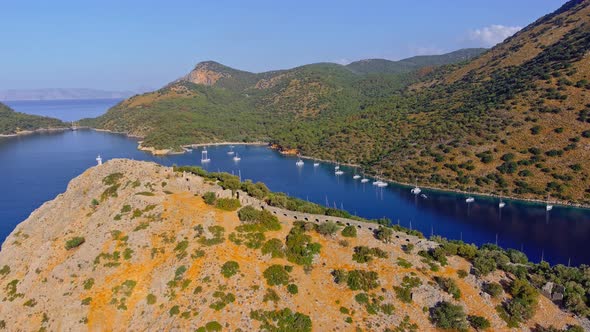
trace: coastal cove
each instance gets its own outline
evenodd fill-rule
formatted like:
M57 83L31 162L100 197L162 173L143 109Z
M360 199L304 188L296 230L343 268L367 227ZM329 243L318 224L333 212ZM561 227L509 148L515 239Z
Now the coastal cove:
M278 191L323 205L335 206L366 218L386 217L403 226L419 230L427 236L433 234L477 244L496 243L502 247L523 250L533 262L543 259L549 262L577 265L590 263L590 253L586 239L590 233L590 210L556 205L550 213L545 211L544 205L532 202L505 200L506 206L499 210L497 198L477 196L475 202L467 205L464 194L424 189L427 198L413 195L407 186L390 183L387 188L377 188L369 183L362 184L352 178L355 168L341 165L344 175L335 176L333 164L322 162L318 168L308 159L301 168L295 165L296 157L282 154L265 146L255 145L236 145L234 150L242 159L236 163L228 153L230 148L226 145L208 146L210 162L201 166L201 147L180 155L155 156L137 149L138 140L122 135L83 129L75 131L36 133L29 135L0 139L0 169L4 175L0 184L4 189L0 195L0 241L4 240L7 235L36 208L64 191L69 181L96 163L95 159L99 153L103 159L122 158L151 161L166 165L198 165L209 171L225 171L248 179L264 182L272 191Z

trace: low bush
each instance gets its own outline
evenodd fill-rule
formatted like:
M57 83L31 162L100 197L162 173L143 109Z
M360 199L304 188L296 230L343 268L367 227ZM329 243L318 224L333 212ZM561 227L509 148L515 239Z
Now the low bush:
M353 238L357 237L357 230L355 226L347 226L342 230L341 235L345 237L349 237Z
M289 282L289 273L286 268L286 267L282 265L274 264L267 268L263 273L263 275L267 282L268 286L283 285L287 285Z
M220 198L215 201L215 207L222 210L229 211L234 211L238 209L241 205L239 200L238 199L230 198Z
M462 306L457 305L444 301L438 303L435 307L431 308L430 313L430 320L436 327L444 329L453 329L461 331L467 331L469 326Z
M228 261L222 265L221 270L222 275L226 278L230 278L231 277L239 272L239 265L237 262L233 261Z
M77 236L78 237L74 237L66 241L65 248L67 250L69 250L78 247L84 243L86 238Z
M205 203L209 205L214 205L217 198L215 193L213 192L206 192L202 197Z

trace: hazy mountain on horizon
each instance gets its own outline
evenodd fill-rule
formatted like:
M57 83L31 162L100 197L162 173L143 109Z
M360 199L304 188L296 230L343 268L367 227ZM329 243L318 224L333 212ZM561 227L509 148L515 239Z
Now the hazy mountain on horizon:
M107 99L126 98L146 91L112 91L84 88L44 88L40 89L12 89L0 90L0 101L46 100L70 100L93 99Z

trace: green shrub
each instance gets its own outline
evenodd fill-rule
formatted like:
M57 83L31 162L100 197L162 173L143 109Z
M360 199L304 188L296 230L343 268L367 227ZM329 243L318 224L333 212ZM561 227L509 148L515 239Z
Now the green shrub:
M171 317L179 314L180 312L179 306L177 305L176 305L172 307L171 308L169 311L169 316Z
M454 299L458 300L461 296L461 293L459 288L456 283L452 278L448 278L436 276L435 280L441 289L448 293L452 295Z
M118 172L117 173L113 173L103 178L102 181L104 185L111 186L118 183L123 178L123 174Z
M397 298L401 301L405 303L412 303L412 289L418 287L423 284L419 277L405 275L403 278L402 282L400 286L393 286Z
M287 285L289 281L289 274L284 265L274 264L267 268L263 273L263 275L267 282L268 286L281 285Z
M267 331L287 331L308 332L312 332L312 322L309 316L303 314L298 312L293 313L288 307L281 310L269 311L257 310L251 311L250 316L251 318L260 322L260 330Z
M221 291L217 291L213 293L213 298L216 300L209 307L217 311L221 310L222 309L229 304L235 302L235 297L236 296L231 293L225 293Z
M375 238L386 243L390 243L393 236L393 231L391 228L382 226L374 232Z
M257 221L259 217L259 210L258 210L251 206L246 206L241 208L238 212L238 216L241 222L242 221Z
M497 283L493 282L487 282L489 283L485 283L482 287L484 291L485 292L492 296L492 297L497 298L503 293L503 289L501 285Z
M490 328L491 325L489 321L485 318L480 316L470 315L467 318L468 321L473 328L477 330L484 330Z
M213 192L206 192L202 197L205 203L209 205L214 205L217 198L215 193Z
M226 278L229 278L239 272L239 265L237 262L233 261L228 261L222 265L221 270L222 275Z
M345 237L349 237L353 238L357 237L357 230L355 226L345 226L341 233L341 235Z
M152 305L156 303L157 299L155 295L151 294L148 294L146 298L146 301L148 305Z
M467 331L469 326L462 306L452 304L445 301L443 301L438 303L435 307L431 308L430 319L433 324L439 328L446 329L453 329L461 331Z
M371 248L364 246L358 246L354 248L354 252L352 258L355 261L359 263L366 263L370 261L375 257L382 258L387 258L388 254L384 251L378 248Z
M300 265L311 265L314 256L320 252L321 246L319 243L314 243L309 235L305 234L304 223L296 222L287 236L286 241L286 248L285 252L288 260L293 263Z
M267 291L263 297L263 302L266 302L271 301L275 303L279 302L280 298L278 294L272 288L268 288Z
M412 264L408 261L401 257L398 257L397 260L398 267L399 266L403 268L411 268L412 266Z
M458 277L462 279L466 278L468 276L468 272L462 269L461 269L457 271Z
M282 258L285 256L284 251L283 244L281 240L274 238L269 240L262 246L261 251L263 255L270 254L271 254L272 258Z
M65 249L68 250L78 247L84 243L86 238L77 236L72 238L67 241L66 240Z
M9 266L8 265L4 265L0 270L0 276L4 276L10 273L11 270Z
M290 284L287 286L287 290L289 293L294 295L298 293L298 286L294 284Z
M322 235L327 236L333 236L338 231L339 227L337 224L331 221L327 221L327 222L322 223L317 226L317 232Z
M88 290L92 288L94 284L95 281L94 278L88 278L90 279L86 279L83 283L83 288L86 290Z
M335 282L338 283L346 282L349 289L354 290L360 290L367 291L375 288L379 286L379 278L377 272L372 271L356 270L348 271L348 272L341 270L334 270L332 273Z
M238 199L228 198L220 198L215 201L215 207L222 210L229 211L234 211L238 209L241 205Z

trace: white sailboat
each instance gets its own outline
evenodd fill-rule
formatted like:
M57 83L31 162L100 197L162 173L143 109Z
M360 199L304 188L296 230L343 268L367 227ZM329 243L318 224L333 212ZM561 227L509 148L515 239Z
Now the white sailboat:
M344 173L341 169L340 171L340 167L338 163L335 167L335 175L339 176L340 175L344 174Z
M239 155L238 156L237 152L233 158L234 161L237 162L241 160L241 156L240 158Z
M386 187L388 184L385 182L380 180L380 179L378 180L373 182L373 186L374 185L378 187Z
M207 163L211 161L211 160L208 156L208 152L206 148L205 147L202 151L202 154L201 163Z
M298 161L296 162L296 166L301 167L304 165L304 161L299 157Z
M551 203L550 205L549 199L549 195L548 193L547 200L546 211L551 211L553 209L553 205Z
M417 181L416 179L416 184L414 188L411 189L411 193L415 195L417 195L421 193L421 189L417 186Z
M362 176L358 174L356 170L356 167L355 170L355 174L353 175L353 179L356 180L360 179L361 177Z
M505 201L504 203L501 196L500 195L500 200L498 204L498 205L500 209L504 207L505 207L506 203L505 205Z
M314 161L313 166L316 167L320 166L320 163L319 162L315 162Z
M235 152L233 150L234 146L232 144L230 147L230 151L227 152L228 155L234 155Z
M362 178L361 181L361 183L365 183L369 182L369 179L367 178Z
M468 197L467 197L465 201L467 202L465 203L471 203L475 201L475 198L471 196L470 196Z

